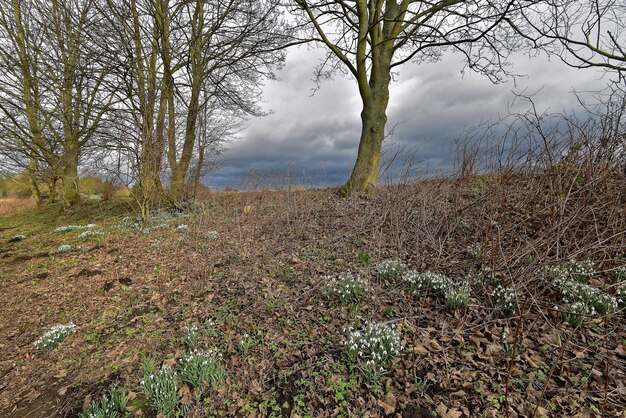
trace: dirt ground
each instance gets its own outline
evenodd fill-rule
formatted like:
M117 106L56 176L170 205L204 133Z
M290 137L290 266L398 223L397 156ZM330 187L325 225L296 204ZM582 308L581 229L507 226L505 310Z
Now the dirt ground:
M163 227L147 231L131 226L132 205L127 201L88 203L77 209L62 212L56 207L24 211L0 219L0 417L74 416L115 384L133 393L129 414L156 416L142 398L140 363L146 356L172 364L185 353L185 327L212 322L215 332L205 334L199 344L219 350L227 377L221 386L190 407L188 416L269 416L470 417L591 416L626 417L626 320L623 307L608 315L587 318L578 328L562 320L559 297L541 275L542 267L573 258L594 260L597 272L591 283L612 293L616 285L614 272L624 265L624 223L610 206L590 206L594 190L582 191L563 212L543 191L503 184L471 185L445 181L428 181L419 184L385 188L374 196L337 197L331 190L231 193L215 194L191 212L165 219ZM379 383L372 383L345 360L346 326L358 327L370 322L387 323L399 331L403 348ZM386 259L399 259L410 269L440 271L457 280L473 277L469 307L451 311L432 293L417 299L400 279L387 280L377 275L376 265ZM369 289L360 303L343 306L325 295L326 277L349 271L368 279ZM52 324L75 323L77 331L51 352L40 353L33 344ZM498 280L517 287L519 310L506 318L489 296ZM57 226L93 223L105 235L81 242L77 232L55 233ZM244 354L237 347L244 334L250 335L250 351ZM79 252L56 253L61 244L82 245ZM183 233L175 230L182 223L189 226ZM209 231L217 231L220 237L206 237ZM25 240L8 242L21 233Z

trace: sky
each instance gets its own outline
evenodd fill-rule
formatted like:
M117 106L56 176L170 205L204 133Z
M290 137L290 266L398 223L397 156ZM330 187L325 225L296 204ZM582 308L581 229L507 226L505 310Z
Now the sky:
M325 51L301 47L288 50L286 65L277 75L279 79L264 84L263 108L269 115L249 120L246 128L229 145L219 168L207 182L214 190L229 187L244 189L259 187L284 187L286 183L320 187L339 185L346 181L356 158L360 131L360 100L355 79L338 74L334 80L323 81L316 92L313 71ZM422 172L447 173L453 168L454 140L469 128L483 121L494 120L506 115L517 94L535 92L534 100L540 111L566 112L580 108L574 92L587 96L586 92L601 89L609 83L605 74L597 69L573 69L554 58L517 55L512 58L512 71L523 76L495 86L484 76L470 72L464 72L460 54L449 54L437 63L419 65L408 63L398 68L391 86L387 128L394 131L384 142L385 148L410 153Z

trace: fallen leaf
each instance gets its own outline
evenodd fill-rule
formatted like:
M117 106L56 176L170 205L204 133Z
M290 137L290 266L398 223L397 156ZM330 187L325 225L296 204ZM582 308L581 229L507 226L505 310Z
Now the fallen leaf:
M181 399L181 403L184 405L191 405L193 402L193 397L190 389L187 385L183 385L180 389L178 393Z
M432 351L439 352L443 349L442 348L440 344L435 340L429 340L429 347L430 347Z
M486 351L485 351L487 355L492 356L499 353L502 349L500 345L498 344L491 344L487 345Z
M418 343L415 343L413 348L413 352L421 355L425 355L429 353L429 351L422 345Z
M458 418L462 416L462 412L459 411L455 409L448 409L447 413L442 416L442 418Z
M85 399L84 398L83 406L83 410L87 408L91 403L92 397L91 399L91 395L87 395Z
M383 408L385 415L389 415L393 413L395 410L395 406L393 405L391 405L381 400L378 401L379 406Z

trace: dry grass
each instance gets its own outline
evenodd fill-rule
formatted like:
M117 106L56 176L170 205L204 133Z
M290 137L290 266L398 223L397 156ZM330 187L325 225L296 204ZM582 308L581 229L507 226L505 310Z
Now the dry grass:
M36 204L34 200L30 198L0 198L0 216L5 216L13 213L20 212L26 210L35 208Z
M176 358L182 351L182 330L193 322L216 321L217 333L203 342L222 351L229 384L210 396L211 408L223 416L260 416L253 411L275 404L282 416L352 416L369 409L373 416L385 416L384 406L402 416L428 416L441 405L464 415L545 416L593 416L592 407L614 417L626 404L621 388L626 371L622 357L626 345L623 310L570 327L553 308L560 300L540 276L542 268L571 258L596 260L598 286L613 293L615 269L626 265L622 207L622 173L609 170L582 177L578 171L556 177L546 174L438 179L380 188L374 196L354 196L342 199L330 190L219 193L199 204L194 212L172 221L168 229L149 233L111 228L122 215L78 218L67 212L64 219L34 219L43 210L17 216L23 223L0 233L0 242L31 226L26 240L7 246L3 256L8 267L0 272L0 289L5 297L0 316L0 340L10 343L0 349L0 411L24 417L37 407L49 415L74 416L87 397L97 398L111 381L138 392L140 359L148 354L158 359ZM343 326L367 321L396 323L406 347L380 385L386 392L378 392L347 366L342 350ZM374 271L380 261L391 258L403 260L410 268L443 272L457 280L476 276L469 308L450 313L433 295L417 299L401 283L382 280ZM357 308L337 305L323 297L324 275L355 271L369 279L371 290ZM36 352L32 344L51 324L72 320L80 329L59 348L46 355ZM521 310L511 317L501 317L488 296L499 282L516 286ZM81 242L76 235L52 233L56 225L85 223L93 219L106 234L102 242ZM84 252L49 258L60 244L84 245ZM235 348L244 332L252 336L254 343L246 357ZM190 226L184 235L173 230L182 222ZM189 416L208 416L199 404ZM478 243L482 250L478 258L467 249ZM210 230L219 231L219 240L205 239ZM65 396L59 390L71 385Z

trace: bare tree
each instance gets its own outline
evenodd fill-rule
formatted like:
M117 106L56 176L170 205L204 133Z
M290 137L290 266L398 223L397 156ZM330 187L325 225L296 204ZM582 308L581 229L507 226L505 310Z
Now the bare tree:
M323 78L338 68L356 78L362 102L362 128L357 159L349 179L341 190L344 194L353 191L370 191L376 186L382 142L384 138L387 119L386 112L389 101L389 88L393 73L402 64L412 61L420 63L439 60L446 50L453 49L461 53L465 58L469 68L485 74L495 81L500 79L508 55L518 38L513 37L508 21L515 18L521 8L534 2L474 0L470 1L453 0L431 1L403 0L293 0L301 24L308 23L309 36L327 47L329 54L317 70L317 78Z
M44 80L49 84L48 89L52 94L53 106L49 111L49 128L56 142L62 145L62 178L64 189L64 201L72 206L80 201L78 185L78 170L82 150L95 135L112 104L115 97L111 85L107 83L110 71L114 64L100 47L102 39L102 16L98 13L95 0L80 0L66 1L52 0L41 4L41 21L40 25L49 46L42 56L46 76Z
M56 156L50 152L44 141L43 133L46 120L42 106L42 98L43 94L39 81L40 68L38 58L39 51L43 49L43 38L31 28L37 12L31 3L25 4L16 0L2 2L0 9L0 67L2 71L0 78L0 109L3 113L2 123L3 133L0 145L6 157L19 165L25 161L31 183L31 192L39 205L41 201L41 193L36 180L39 161L44 160L55 166Z
M260 84L262 80L273 77L273 69L283 64L284 56L282 48L286 38L286 27L281 18L280 2L276 0L254 1L221 0L208 3L200 0L189 2L173 2L165 0L158 13L161 20L160 26L170 30L162 30L160 43L164 74L166 78L168 110L168 143L167 158L171 174L169 197L175 205L185 200L185 186L198 136L197 131L199 119L203 108L210 106L225 109L235 116L257 115L261 113L256 104L261 93ZM175 126L179 117L182 127Z
M578 68L597 67L620 73L626 71L626 4L621 0L547 0L539 4L522 10L524 21L515 26L520 33L559 57L568 65Z
M62 178L65 204L72 205L80 201L78 186L78 169L82 151L98 131L114 98L107 79L112 64L102 52L100 40L102 33L101 16L97 13L95 0L49 1L24 1L13 0L0 3L0 28L2 32L2 43L1 48L3 73L0 84L3 92L0 108L9 120L12 142L19 145L21 152L29 157L28 171L33 179L42 163L52 175L50 183L53 189L57 179ZM40 194L34 182L33 193L38 199Z
M162 30L157 21L156 7L158 2L138 0L108 0L102 11L108 18L112 29L111 42L119 52L119 65L116 69L115 73L122 87L119 92L121 102L114 111L118 122L114 129L115 133L109 137L108 149L116 150L119 156L123 155L125 162L118 164L119 169L123 165L130 170L125 180L133 182L136 187L135 197L139 205L143 221L149 221L149 215L154 205L158 203L162 192L161 175L163 168L163 157L165 146L165 130L167 107L159 44Z
M273 78L273 70L283 63L283 44L289 35L279 0L251 1L220 0L215 2L167 0L108 0L106 8L114 38L111 42L122 51L116 74L124 88L120 95L123 102L116 110L118 120L123 118L128 134L112 148L125 149L136 176L137 196L144 221L148 221L151 208L164 197L175 207L194 194L188 183L198 182L205 164L210 164L219 150L218 142L224 141L235 131L240 121L248 115L262 114L257 104L260 96L262 79ZM169 178L169 189L161 184Z

